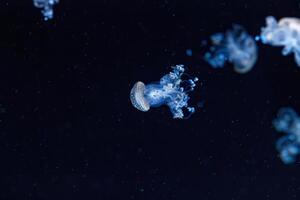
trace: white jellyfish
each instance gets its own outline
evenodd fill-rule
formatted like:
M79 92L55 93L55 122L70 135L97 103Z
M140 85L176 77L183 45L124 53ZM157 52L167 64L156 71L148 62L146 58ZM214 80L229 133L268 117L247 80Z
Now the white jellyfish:
M170 109L173 115L173 118L184 118L185 116L183 109L185 108L190 115L196 110L192 107L188 106L188 101L190 98L188 95L189 92L193 90L196 85L195 82L199 79L195 78L186 80L182 80L182 76L184 72L184 68L183 65L176 65L170 73L164 76L160 79L159 83L153 83L145 85L143 82L139 82L135 83L130 93L130 97L132 105L139 110L144 112L148 111L152 107L158 107L162 105L167 105Z
M300 19L297 18L287 17L281 19L277 22L275 18L272 16L268 16L266 19L266 27L261 28L261 32L260 37L259 37L264 44L268 44L274 46L283 46L282 54L285 56L293 52L295 60L298 66L300 67Z

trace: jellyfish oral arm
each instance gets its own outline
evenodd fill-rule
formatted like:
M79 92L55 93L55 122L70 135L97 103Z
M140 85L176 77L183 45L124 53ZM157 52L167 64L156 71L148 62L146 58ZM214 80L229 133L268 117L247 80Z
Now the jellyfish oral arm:
M144 95L147 102L149 103L150 107L158 107L160 106L166 102L168 97L168 94L166 90L164 90L164 86L162 86L159 84L148 84L150 85L146 85L146 87Z

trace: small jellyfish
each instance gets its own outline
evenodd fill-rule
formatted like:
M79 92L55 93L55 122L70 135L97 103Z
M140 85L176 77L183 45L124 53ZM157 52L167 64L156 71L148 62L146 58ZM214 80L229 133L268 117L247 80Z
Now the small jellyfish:
M253 67L256 62L257 58L257 46L255 41L253 37L248 34L244 29L244 28L239 25L234 24L232 29L228 30L224 33L217 33L212 35L211 38L212 45L209 51L204 55L204 59L214 68L221 68L225 66L226 61L233 63L235 72L243 74L249 72Z
M291 108L283 108L279 110L277 118L273 121L273 124L275 128L278 132L282 132L287 134L278 139L276 143L276 147L279 152L279 155L282 161L286 164L291 164L295 162L297 157L300 152L300 118L295 111Z
M185 70L183 65L177 65L173 67L173 71L163 76L158 83L153 83L145 85L143 82L139 82L135 83L130 93L130 97L132 105L137 109L144 112L148 111L152 107L158 107L162 105L167 105L172 113L174 118L185 118L185 113L189 113L188 118L195 111L194 107L191 107L187 104L190 98L188 94L189 92L194 90L195 84L198 80L198 78L183 80L182 77L184 74L184 70ZM186 112L183 111L186 109Z
M186 49L186 55L190 57L194 54L193 53L192 49Z
M268 44L274 46L283 46L282 54L285 56L293 52L296 64L300 67L300 19L288 17L280 19L277 23L276 19L272 16L268 16L266 19L266 27L261 28L261 33L259 37L259 39L263 42L261 43Z
M53 8L55 4L59 3L59 0L33 0L35 8L36 7L42 9L42 11L41 11L44 17L45 22L46 21L53 18L54 12L53 13Z

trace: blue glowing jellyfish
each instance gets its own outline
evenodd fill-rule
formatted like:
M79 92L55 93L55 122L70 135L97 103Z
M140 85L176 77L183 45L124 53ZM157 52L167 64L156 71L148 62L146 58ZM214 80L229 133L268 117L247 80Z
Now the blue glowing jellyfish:
M186 49L186 55L190 57L194 54L193 53L192 49Z
M288 18L290 17L280 19L277 23L275 18L269 15L266 19L266 27L261 28L261 33L259 39L263 42L261 43L268 44L274 46L283 46L282 54L285 56L293 52L295 60L298 66L300 67L300 19L296 18Z
M188 95L189 92L193 90L196 85L195 83L199 79L197 78L182 80L182 75L184 75L184 70L185 70L183 65L176 65L170 73L163 76L158 83L152 83L146 85L140 81L135 84L131 90L130 95L131 102L133 106L139 110L144 112L148 111L152 107L158 107L162 105L167 105L172 113L174 118L184 118L184 108L186 111L190 116L196 110L188 105L188 101L190 98Z
M54 5L58 3L60 1L58 0L33 0L35 8L36 7L42 9L42 11L41 11L44 17L44 19L45 21L53 18L54 13L53 10Z
M300 152L300 118L295 111L291 108L283 108L279 110L277 118L273 121L274 128L279 132L287 133L279 139L278 140L276 144L276 147L280 154L279 154L282 161L286 164L291 164L295 162L297 157Z
M223 68L226 62L227 61L234 64L234 69L237 73L241 73L241 74L249 72L253 67L256 62L257 58L257 53L258 49L255 41L253 37L248 34L244 29L244 28L239 25L233 25L232 29L228 30L224 33L217 33L211 36L211 41L213 45L211 46L209 51L204 55L204 59L214 68Z

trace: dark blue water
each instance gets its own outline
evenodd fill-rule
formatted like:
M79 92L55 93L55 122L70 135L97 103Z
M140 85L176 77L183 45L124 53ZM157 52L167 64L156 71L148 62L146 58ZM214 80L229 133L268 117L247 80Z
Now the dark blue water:
M96 0L79 1L63 0L54 8L54 19L45 22L38 8L34 8L32 0L5 0L0 3L0 105L0 185L0 200L27 199L50 200L70 199L127 200L295 200L300 199L300 162L285 166L278 156L275 143L281 135L271 126L279 107L290 106L300 113L300 69L296 66L293 56L281 56L281 48L258 44L258 61L249 73L243 75L235 73L230 64L221 69L214 69L202 59L209 46L207 42L212 34L226 30L234 23L240 24L254 37L265 24L265 17L271 15L277 18L288 17L300 17L299 1L293 0L265 0L199 1L151 0L146 1ZM167 107L158 107L145 113L137 110L132 106L129 97L131 87L138 81L149 83L158 79L171 70L170 65L184 64L188 73L199 78L198 84L191 96L191 105L201 105L188 120L173 120ZM192 56L186 56L186 49L192 49Z

